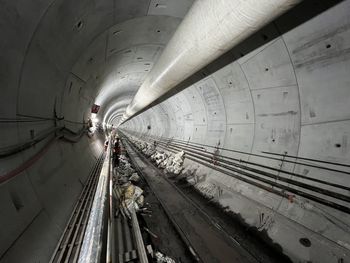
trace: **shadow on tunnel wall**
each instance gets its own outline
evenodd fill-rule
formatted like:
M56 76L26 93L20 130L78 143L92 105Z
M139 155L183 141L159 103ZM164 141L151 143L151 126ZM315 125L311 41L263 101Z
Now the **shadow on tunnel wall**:
M326 0L305 0L295 7L272 22L265 26L260 30L238 45L218 58L196 73L182 82L144 109L132 117L135 117L143 112L164 101L199 81L251 52L302 24L332 7L344 1L342 0L334 0L330 1Z

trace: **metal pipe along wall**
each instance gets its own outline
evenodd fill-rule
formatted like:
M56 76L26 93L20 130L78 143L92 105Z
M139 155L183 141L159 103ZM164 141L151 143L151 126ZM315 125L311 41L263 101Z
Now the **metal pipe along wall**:
M300 2L301 0L217 0L197 0L193 5L169 42L158 61L139 89L137 93L127 108L125 113L120 123L122 123L129 119L176 86L178 84L223 54L274 19Z

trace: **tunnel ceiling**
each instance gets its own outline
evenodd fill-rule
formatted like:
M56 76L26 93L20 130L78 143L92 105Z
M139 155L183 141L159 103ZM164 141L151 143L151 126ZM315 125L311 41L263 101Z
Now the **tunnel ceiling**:
M55 1L30 2L26 1L3 1L1 9L3 20L1 27L3 43L3 48L10 51L1 56L1 65L11 65L11 67L2 66L1 79L3 90L1 98L1 111L8 117L14 117L18 115L25 115L45 117L51 118L53 110L66 117L81 121L88 118L88 108L95 102L101 105L101 117L120 95L125 100L129 101L151 68L169 39L192 3L192 0L183 0L174 2L148 0L134 1ZM86 101L79 101L81 113L70 113L71 105L78 103L69 99L76 94ZM37 98L45 96L45 103L41 103L40 109L32 106ZM7 19L13 23L7 25ZM28 101L28 97L34 98Z
M181 20L177 18L166 16L147 16L130 20L118 25L114 26L104 35L97 40L103 43L103 49L96 50L90 50L95 53L103 54L107 53L106 61L99 65L88 69L88 73L82 73L87 76L93 72L101 71L102 76L97 88L99 92L96 98L95 103L102 106L101 116L107 110L118 100L123 97L129 101L133 96L142 83L145 77L152 68L153 65L158 58L165 44L166 44ZM107 34L107 45L105 44Z

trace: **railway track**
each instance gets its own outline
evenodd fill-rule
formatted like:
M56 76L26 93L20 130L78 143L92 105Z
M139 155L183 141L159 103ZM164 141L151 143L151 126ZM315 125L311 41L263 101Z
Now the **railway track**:
M134 166L147 183L152 191L160 202L168 217L183 240L191 253L196 262L235 262L239 263L258 262L250 253L241 247L238 241L233 237L226 233L222 227L189 198L168 179L146 158L141 154L137 150L132 144L127 137L123 136L123 143Z
M91 170L88 180L83 189L75 206L68 222L59 241L51 258L50 262L53 263L59 262L70 263L78 261L79 254L88 220L96 189L98 180L105 156L104 150L100 155L94 166Z

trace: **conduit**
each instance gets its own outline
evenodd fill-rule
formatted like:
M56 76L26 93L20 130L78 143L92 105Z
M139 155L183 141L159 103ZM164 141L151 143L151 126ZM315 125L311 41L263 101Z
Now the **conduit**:
M139 89L132 101L128 106L120 124L134 116L177 85L248 37L268 23L294 6L302 0L200 0L196 0L191 8L167 45L159 59Z
M58 131L62 132L62 134L56 135L45 144L42 149L27 160L19 166L8 172L0 176L0 184L1 184L11 179L30 167L44 155L52 145L54 141L59 140L64 140L71 143L77 143L86 132L86 128L84 126L79 133L76 133L64 127L57 127L49 130L48 132L41 136L23 144L15 146L11 146L7 152L0 152L0 158L4 158L21 152L27 149L48 138L49 136ZM64 135L64 131L68 131L72 134L77 134L77 138L73 139L68 137Z
M105 159L101 170L92 205L91 211L85 233L84 238L78 260L79 263L93 263L106 262L106 253L105 249L107 244L108 211L109 201L108 197L109 195L109 183L111 159L111 147L112 143L109 139L108 149L107 147Z
M16 168L0 176L0 184L4 183L4 182L9 180L22 172L28 168L32 165L44 155L50 147L54 141L58 139L59 138L55 137L53 138L47 142L41 150L22 164Z
M350 208L342 204L344 203L336 203L334 199L349 203L349 197L345 195L319 187L304 183L277 175L261 170L249 167L245 165L241 165L241 160L237 163L225 160L224 160L226 156L218 155L218 159L213 160L213 153L210 153L203 150L190 150L194 148L183 144L183 146L168 142L156 141L158 146L164 150L176 153L181 150L186 152L186 158L193 161L228 175L239 180L289 199L292 195L290 193L298 195L324 205L336 209L345 213L350 214ZM309 193L308 191L321 194L322 196ZM306 189L306 191L299 188L300 187ZM275 187L281 189L279 190L273 188ZM123 136L127 136L125 134L121 133ZM286 172L281 170L279 171L284 173ZM328 184L328 182L323 182L324 184ZM334 186L339 188L340 185ZM329 197L335 198L330 200ZM271 167L267 167L266 168L271 169ZM295 177L298 174L294 174ZM276 179L273 181L270 179Z

